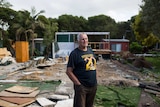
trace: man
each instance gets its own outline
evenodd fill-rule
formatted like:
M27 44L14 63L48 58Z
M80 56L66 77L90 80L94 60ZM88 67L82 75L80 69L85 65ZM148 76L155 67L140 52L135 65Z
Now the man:
M74 85L74 91L75 93L74 98L74 102L73 107L93 107L94 99L96 94L97 86L96 69L96 59L94 58L94 54L92 50L90 48L86 48L88 47L88 38L87 34L83 33L82 33L78 35L77 38L79 46L71 52L70 56L69 57L69 61L68 61L66 73L68 76L72 81Z

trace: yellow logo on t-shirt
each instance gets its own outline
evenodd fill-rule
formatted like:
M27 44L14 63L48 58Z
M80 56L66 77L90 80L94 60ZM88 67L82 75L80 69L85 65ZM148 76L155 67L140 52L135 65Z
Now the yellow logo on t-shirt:
M84 55L81 57L85 60L84 61L88 62L86 64L86 68L87 72L89 70L96 70L96 60L93 56L93 54L86 54L88 55Z

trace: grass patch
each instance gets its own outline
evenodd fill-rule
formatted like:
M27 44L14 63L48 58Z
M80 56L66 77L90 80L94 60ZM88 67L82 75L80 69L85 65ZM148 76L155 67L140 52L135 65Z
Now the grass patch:
M155 81L160 81L160 65L159 67L160 61L160 57L145 57L145 61L146 60L152 64L153 68L154 69L150 70L149 74L153 76L155 76L153 77L157 80Z
M145 57L145 60L149 61L153 66L154 67L153 71L159 73L160 73L160 65L159 67L160 61L160 57Z
M29 87L39 87L39 90L43 91L44 90L54 91L59 84L62 82L58 81L29 81L21 82L20 80L20 82L13 84L15 83L3 83L5 84L1 83L0 84L0 91L1 91L7 88L17 85Z
M98 89L96 95L96 99L95 103L97 107L99 106L102 107L117 107L121 105L122 105L126 107L137 107L140 96L140 91L142 90L136 87L123 87L111 86L105 87L107 86L98 86Z

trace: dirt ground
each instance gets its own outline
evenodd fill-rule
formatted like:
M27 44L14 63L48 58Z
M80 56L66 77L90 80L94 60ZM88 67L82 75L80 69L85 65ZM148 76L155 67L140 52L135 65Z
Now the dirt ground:
M137 68L134 67L126 64L123 64L116 60L109 60L99 59L97 63L98 79L98 84L105 85L114 85L121 86L119 85L130 86L138 86L140 81L141 81L145 80L146 76L137 71ZM51 66L53 67L45 68L49 73L49 71L53 71L54 72L52 77L55 79L60 79L64 81L70 81L68 77L67 77L65 73L66 67L66 63L62 64L58 64ZM142 90L140 100L138 106L139 107L160 107L149 94L143 91L143 88Z
M99 59L97 63L98 79L98 84L105 85L116 85L121 86L119 85L130 86L137 86L139 85L139 81L143 80L147 77L138 72L137 69L134 67L129 65L123 64L116 60L109 60ZM62 59L59 59L54 65L45 67L40 67L38 68L32 67L25 69L19 71L7 77L9 78L6 79L12 79L16 80L20 79L24 80L28 79L39 80L59 80L67 82L71 82L70 80L65 73L66 69L66 65L67 63L62 61ZM138 107L160 107L146 92L142 91L142 93ZM34 70L34 74L33 72Z
M97 66L98 80L98 84L107 85L113 84L118 85L119 85L119 81L121 81L121 83L125 85L138 86L138 81L139 79L143 80L143 75L136 71L134 68L127 65L122 64L115 60L107 60L101 59L97 61ZM35 67L33 66L26 69L23 69L15 72L9 75L7 79L17 80L21 79L24 80L28 79L37 80L55 80L70 81L65 72L67 63L62 61L61 59L58 59L55 64L54 64L51 66L43 66Z

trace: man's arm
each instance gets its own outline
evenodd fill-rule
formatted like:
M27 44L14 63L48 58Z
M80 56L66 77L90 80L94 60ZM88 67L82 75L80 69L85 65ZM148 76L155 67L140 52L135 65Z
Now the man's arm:
M77 78L73 73L73 68L69 67L67 67L66 73L68 76L72 81L75 85L81 85L81 84Z

